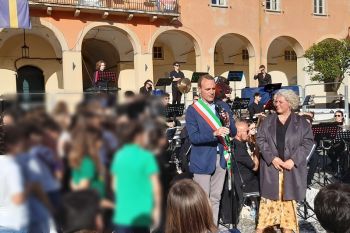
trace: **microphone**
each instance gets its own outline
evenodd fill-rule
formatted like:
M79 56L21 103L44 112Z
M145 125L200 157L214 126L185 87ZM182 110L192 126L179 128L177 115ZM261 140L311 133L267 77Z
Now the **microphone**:
M215 104L215 110L219 116L220 121L224 127L229 127L230 123L228 114L225 109L221 106L217 104Z

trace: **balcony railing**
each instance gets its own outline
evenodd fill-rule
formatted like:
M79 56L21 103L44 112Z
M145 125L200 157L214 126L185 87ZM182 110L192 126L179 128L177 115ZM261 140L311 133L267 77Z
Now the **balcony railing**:
M65 7L77 8L84 9L97 9L111 11L129 12L144 13L150 13L170 15L179 14L179 0L29 0L30 5L37 5Z

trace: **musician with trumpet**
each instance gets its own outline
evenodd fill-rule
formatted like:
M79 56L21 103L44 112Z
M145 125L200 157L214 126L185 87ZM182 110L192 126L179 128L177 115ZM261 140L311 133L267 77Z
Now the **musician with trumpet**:
M213 77L209 75L202 75L198 81L198 88L201 98L195 103L188 107L186 115L186 126L191 144L190 166L190 170L194 175L194 179L204 190L207 194L211 202L213 211L214 223L218 224L218 217L220 201L224 183L226 171L226 167L230 165L230 137L236 136L236 129L232 114L227 104L222 101L215 102L215 82Z
M172 104L180 104L181 102L182 93L179 91L178 87L178 83L179 83L181 79L185 78L184 75L184 74L180 69L180 65L178 62L174 62L173 64L174 70L170 72L169 77L170 78L172 79L172 98L173 96Z

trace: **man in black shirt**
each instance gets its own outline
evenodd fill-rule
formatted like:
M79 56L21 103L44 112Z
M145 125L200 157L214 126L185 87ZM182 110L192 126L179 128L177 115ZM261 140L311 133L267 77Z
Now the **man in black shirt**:
M254 80L258 79L258 87L262 87L268 84L270 84L272 83L271 74L270 76L267 72L266 74L265 66L264 65L260 65L259 68L259 72L254 76Z
M170 72L170 74L169 76L172 80L172 98L173 96L172 104L180 104L181 102L181 98L182 94L178 89L177 85L180 80L184 78L184 73L180 71L180 64L177 62L173 62L174 70Z
M264 114L264 107L261 103L260 105L261 97L259 93L255 93L254 96L254 102L248 106L249 116L250 114L250 119L252 120L257 117L259 116L263 116Z
M237 121L236 123L237 133L234 139L234 156L237 163L237 168L239 171L240 176L241 174L242 179L236 179L240 184L243 180L245 186L241 191L248 192L255 192L259 191L259 187L258 178L256 171L258 170L259 164L259 159L255 155L248 153L248 149L247 145L249 128L247 122L243 121Z

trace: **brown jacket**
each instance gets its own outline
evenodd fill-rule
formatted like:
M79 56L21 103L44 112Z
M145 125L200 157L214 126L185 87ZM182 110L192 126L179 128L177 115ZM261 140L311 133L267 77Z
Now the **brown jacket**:
M302 201L305 197L307 185L307 157L311 150L314 142L314 137L311 129L311 125L303 118L293 113L285 136L285 160L292 159L296 166L289 171L284 169L284 187L283 200L295 200ZM278 195L279 191L278 184L278 170L276 170L272 163L273 158L278 157L276 145L276 126L277 114L272 114L265 119L260 127L259 127L257 135L257 144L262 155L260 161L260 180L261 196L271 200L278 200Z

